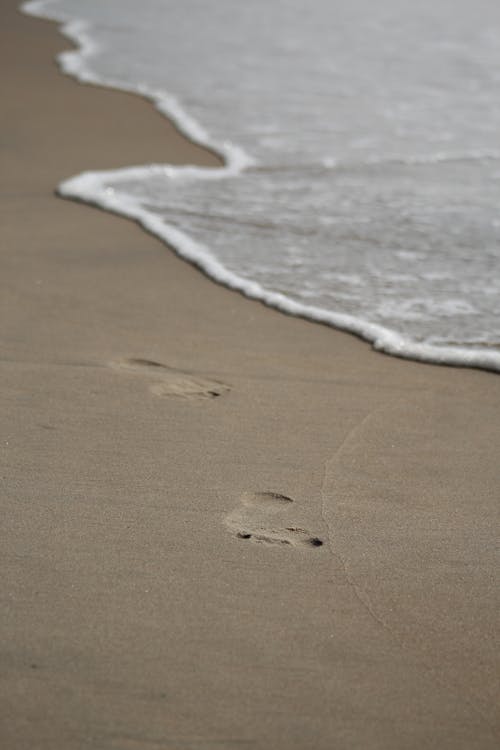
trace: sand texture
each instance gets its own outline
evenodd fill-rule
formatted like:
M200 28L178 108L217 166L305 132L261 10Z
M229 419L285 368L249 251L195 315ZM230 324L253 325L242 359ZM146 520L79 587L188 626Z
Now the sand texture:
M68 46L53 24L20 15L13 0L2 4L0 31L2 63L2 198L0 395L2 476L0 734L1 750L331 750L482 749L498 747L498 653L494 546L499 492L500 378L494 374L417 364L380 355L352 336L277 313L214 284L131 222L53 196L56 183L82 170L151 162L216 163L216 158L189 144L144 99L79 84L58 72L53 55Z

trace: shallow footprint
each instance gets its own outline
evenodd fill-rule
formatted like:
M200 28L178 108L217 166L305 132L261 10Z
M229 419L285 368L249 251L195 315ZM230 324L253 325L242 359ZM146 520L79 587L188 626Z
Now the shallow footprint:
M111 366L116 369L153 379L156 381L150 384L149 389L155 395L165 397L177 397L187 399L211 399L219 397L231 389L226 384L216 381L198 377L156 361L136 358L112 361Z
M266 491L254 493L245 493L240 497L241 505L229 514L225 520L226 526L236 534L237 538L265 544L316 547L322 546L323 542L320 538L312 535L306 530L291 524L278 525L275 520L275 516L282 514L287 515L294 501L290 497L274 492Z

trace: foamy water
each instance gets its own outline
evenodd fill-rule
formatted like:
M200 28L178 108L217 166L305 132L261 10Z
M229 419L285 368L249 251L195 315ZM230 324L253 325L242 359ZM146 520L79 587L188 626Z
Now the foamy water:
M500 371L500 208L500 6L496 0L423 0L419 4L409 0L256 0L252 2L191 0L50 0L25 4L24 10L64 22L64 31L80 47L59 57L63 70L83 80L146 94L194 140L217 150L227 163L222 169L178 168L161 164L80 175L64 181L59 192L136 219L218 280L280 309L352 331L389 353L430 361L469 365Z

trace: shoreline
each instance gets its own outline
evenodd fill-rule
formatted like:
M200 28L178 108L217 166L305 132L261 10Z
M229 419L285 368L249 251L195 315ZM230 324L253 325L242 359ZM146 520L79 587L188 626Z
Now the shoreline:
M87 171L65 178L56 189L61 197L73 199L137 222L145 231L157 237L182 258L202 271L213 281L280 312L349 333L370 344L375 351L416 362L454 367L464 367L500 373L500 352L489 346L442 346L414 340L397 331L378 323L343 312L300 303L284 294L264 287L252 279L247 279L228 269L210 250L173 225L166 223L153 212L114 189L110 192L105 186L108 180L115 184L142 176L149 168L149 164L110 170ZM218 162L214 169L188 164L184 165L154 164L160 169L164 166L181 172L185 169L198 171L198 178L212 180L238 175L242 177L246 168L254 162L238 145L213 141L202 125L186 113L175 97L164 91L154 89L145 84L138 87L118 81L102 79L87 67L86 59L92 52L94 44L86 29L87 22L78 18L68 22L44 15L44 0L31 0L21 5L22 13L56 23L60 34L69 40L74 49L58 54L58 63L63 73L84 84L127 93L143 98L171 123L187 141L206 150Z
M3 202L6 252L2 254L2 416L4 425L4 599L1 739L5 748L177 749L181 747L329 748L493 748L497 745L494 541L500 434L500 384L495 374L414 363L382 355L349 334L281 314L212 282L133 223L53 195L55 185L71 173L152 161L212 164L214 157L188 142L153 108L135 95L80 85L55 70L54 54L67 46L52 23L22 15L8 2L1 47L9 73L2 99L6 107L3 156L10 181Z

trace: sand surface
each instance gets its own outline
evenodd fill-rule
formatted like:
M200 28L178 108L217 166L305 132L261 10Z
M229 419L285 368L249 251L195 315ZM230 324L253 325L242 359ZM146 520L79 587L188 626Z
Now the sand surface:
M430 366L388 358L350 335L281 315L214 284L133 223L53 196L55 184L79 171L156 161L214 164L215 158L185 141L144 99L79 84L58 72L53 55L68 46L54 25L18 14L15 0L5 0L0 24L2 197L0 400L2 465L0 744L3 750L233 750L456 749L498 747L496 597L494 555L499 489L500 377L488 373Z

